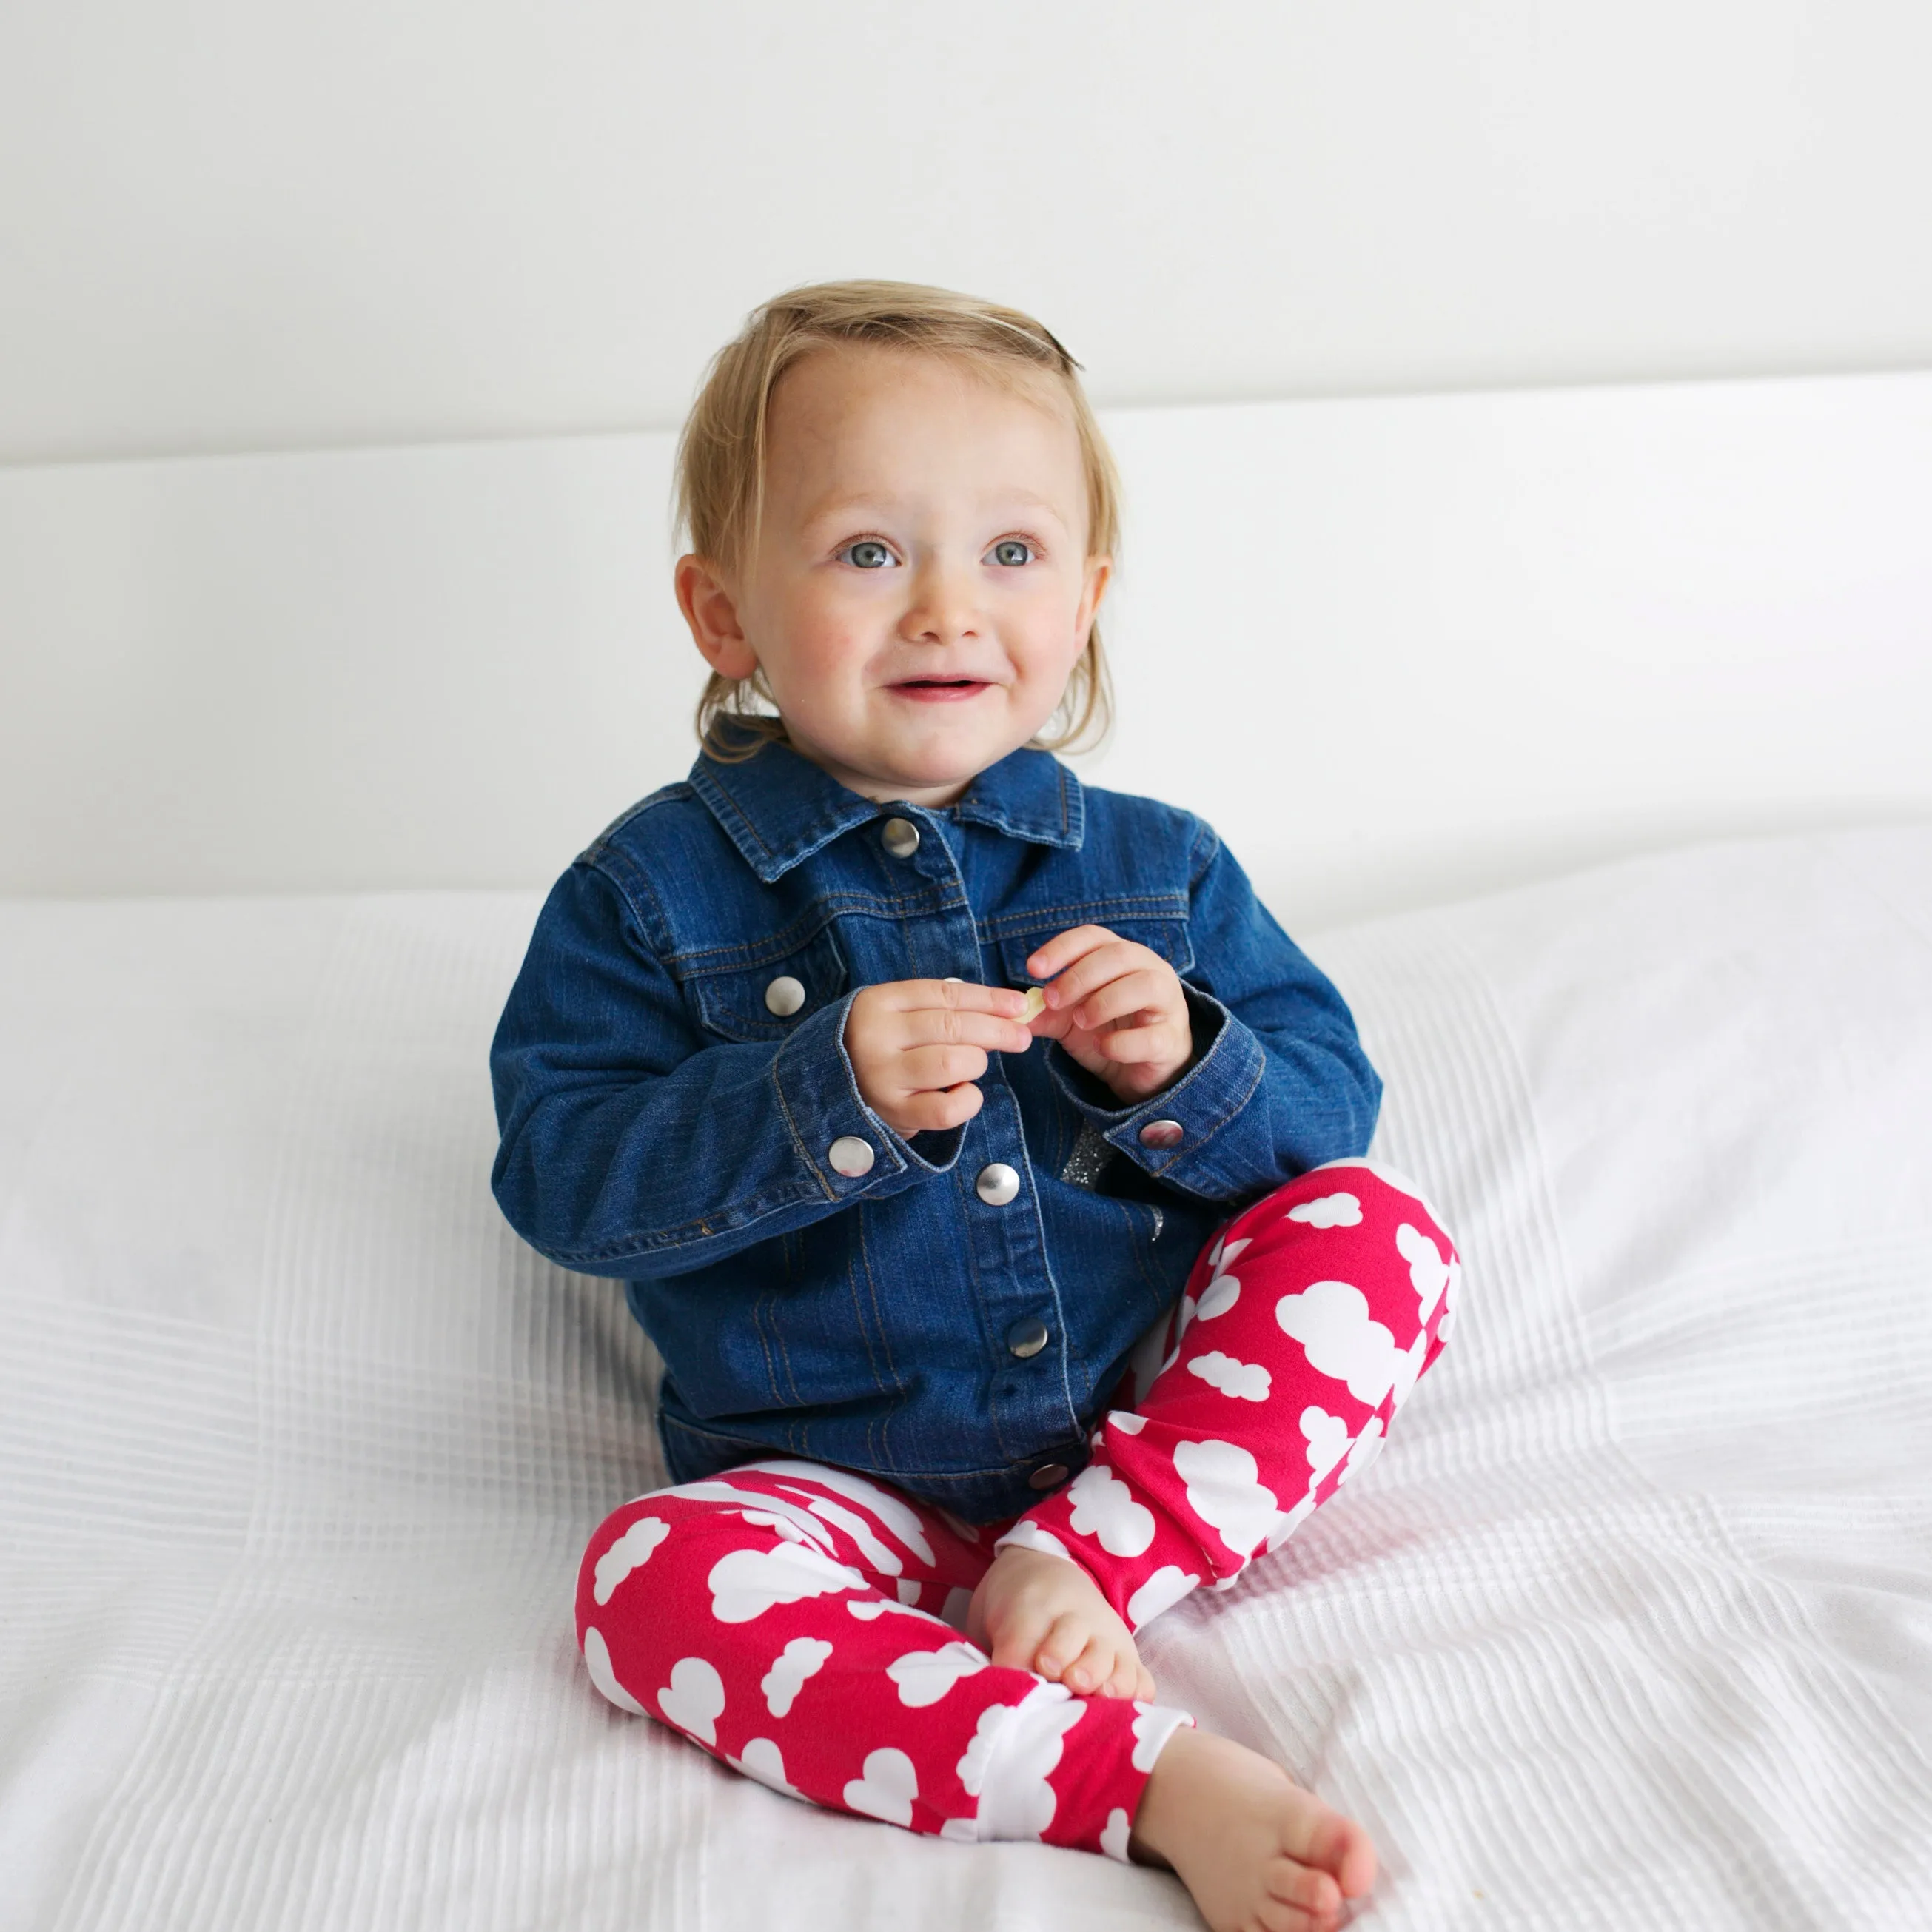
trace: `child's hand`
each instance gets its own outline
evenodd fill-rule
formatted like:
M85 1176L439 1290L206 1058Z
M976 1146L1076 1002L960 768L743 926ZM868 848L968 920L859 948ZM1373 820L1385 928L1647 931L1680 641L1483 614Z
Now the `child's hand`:
M1130 1105L1144 1100L1166 1087L1187 1064L1192 1054L1191 1022L1180 982L1172 967L1156 952L1097 925L1084 925L1058 934L1029 957L1027 970L1046 986L1046 1010L1030 1024L1034 1034L1058 1040L1077 1061Z
M956 980L920 980L880 983L862 988L850 1004L844 1030L844 1046L866 1103L903 1136L959 1126L979 1112L983 1097L976 1082L986 1072L989 1051L1024 1052L1034 1036L1020 1018L1027 998L1019 992Z

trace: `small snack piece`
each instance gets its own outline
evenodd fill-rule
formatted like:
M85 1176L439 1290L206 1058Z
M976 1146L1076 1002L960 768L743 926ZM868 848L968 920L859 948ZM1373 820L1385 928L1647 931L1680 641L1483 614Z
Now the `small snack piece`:
M1046 1010L1046 997L1044 989L1036 985L1028 989L1025 996L1025 1004L1020 1018L1022 1024L1029 1024Z

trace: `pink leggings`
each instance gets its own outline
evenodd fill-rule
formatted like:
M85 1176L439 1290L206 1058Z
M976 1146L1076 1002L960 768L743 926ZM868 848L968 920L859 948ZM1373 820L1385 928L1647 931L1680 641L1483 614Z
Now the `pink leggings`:
M1048 1552L1081 1566L1135 1629L1203 1583L1228 1588L1262 1546L1272 1551L1379 1448L1396 1411L1449 1336L1460 1267L1448 1235L1410 1184L1365 1161L1332 1162L1265 1196L1234 1218L1196 1263L1178 1311L1178 1340L1133 1409L1114 1408L1091 1435L1092 1460L1072 1483L1010 1522L974 1528L868 1478L800 1460L764 1460L637 1498L614 1512L592 1537L579 1576L576 1611L579 1644L597 1688L622 1709L660 1718L745 1772L788 1794L956 1840L1033 1839L1126 1857L1130 1824L1156 1755L1187 1714L1159 1705L1073 1694L1025 1670L998 1666L958 1635L971 1592L1003 1544Z

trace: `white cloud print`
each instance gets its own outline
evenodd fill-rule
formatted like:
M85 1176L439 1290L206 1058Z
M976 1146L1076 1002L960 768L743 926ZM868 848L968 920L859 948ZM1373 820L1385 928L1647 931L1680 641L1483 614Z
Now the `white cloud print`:
M995 1541L994 1550L1007 1546L1019 1546L1072 1562L1070 1553L1059 1538L1024 1516Z
M1069 1522L1076 1533L1096 1535L1103 1549L1117 1556L1132 1557L1141 1555L1151 1545L1155 1533L1155 1520L1150 1510L1136 1499L1130 1486L1102 1465L1090 1464L1076 1480L1066 1492L1072 1507Z
M784 1459L773 1459L741 1466L740 1473L757 1472L794 1478L831 1490L862 1506L925 1564L932 1564L934 1554L917 1511L904 1499L852 1472L806 1462ZM788 1483L795 1494L809 1493Z
M861 1778L848 1781L843 1788L843 1801L851 1809L903 1827L911 1824L913 1803L918 1794L917 1774L910 1759L902 1751L890 1748L872 1750L863 1761Z
M1300 1203L1287 1210L1286 1219L1318 1228L1360 1226L1363 1218L1359 1199L1354 1195L1344 1191Z
M1162 1749L1177 1730L1192 1723L1189 1714L1180 1709L1151 1704L1136 1700L1133 1702L1136 1714L1131 1727L1136 1742L1131 1760L1135 1768L1144 1772L1152 1771Z
M982 1711L973 1737L956 1772L967 1792L979 1799L976 1830L981 1840L1038 1840L1053 1820L1058 1798L1048 1779L1061 1760L1065 1735L1082 1718L1088 1707L1057 1683L1041 1682L1016 1706L989 1706Z
M644 1706L624 1687L616 1676L605 1640L596 1626L589 1626L584 1631L581 1648L589 1672L598 1690L611 1704L639 1716L647 1715Z
M1352 1285L1339 1281L1319 1281L1300 1292L1282 1297L1276 1304L1276 1318L1285 1333L1302 1342L1310 1364L1320 1373L1346 1384L1353 1396L1372 1408L1397 1388L1399 1401L1419 1372L1423 1336L1412 1353L1397 1348L1390 1329L1371 1317L1366 1298Z
M1384 1440L1384 1424L1379 1417L1372 1418L1350 1450L1340 1480L1344 1482L1370 1465L1381 1452Z
M1314 1404L1304 1408L1299 1420L1310 1472L1306 1491L1289 1510L1274 1516L1266 1534L1266 1548L1270 1553L1277 1550L1314 1511L1317 1489L1328 1474L1351 1453L1351 1442L1346 1420ZM1371 1422L1378 1437L1380 1423Z
M1188 1371L1228 1396L1258 1402L1268 1398L1271 1382L1270 1371L1264 1365L1245 1364L1218 1350L1189 1361Z
M788 1715L804 1682L819 1672L834 1649L830 1642L808 1637L798 1637L788 1642L760 1682L760 1688L771 1714L778 1718Z
M1312 1490L1348 1452L1351 1438L1346 1420L1340 1416L1331 1414L1319 1406L1312 1405L1304 1408L1298 1420L1311 1472L1310 1486Z
M925 1708L940 1702L960 1679L986 1668L990 1660L982 1652L968 1642L955 1640L935 1650L912 1652L902 1655L886 1666L886 1673L896 1684L900 1702L910 1708Z
M967 1793L976 1798L981 1795L999 1736L1015 1714L1015 1707L994 1704L982 1708L978 1718L974 1733L956 1767L956 1772Z
M1272 1520L1265 1538L1265 1547L1270 1554L1278 1550L1313 1512L1316 1502L1312 1488L1288 1511L1277 1514Z
M920 1618L938 1624L944 1620L916 1606L904 1604L891 1599L874 1597L848 1600L844 1606L850 1615L861 1622L870 1622L886 1614L896 1614Z
M1126 1617L1130 1627L1136 1630L1177 1604L1199 1584L1198 1575L1183 1571L1178 1565L1166 1564L1154 1570L1133 1593L1126 1605Z
M836 1540L826 1527L799 1504L722 1482L706 1480L682 1485L668 1493L700 1501L736 1504L740 1519L757 1527L772 1528L788 1540L809 1542L830 1556L836 1550Z
M856 1544L860 1558L877 1573L900 1578L904 1567L902 1557L876 1534L862 1515L826 1498L814 1496L807 1498L806 1506L811 1514L844 1532Z
M728 1760L740 1771L772 1790L794 1798L802 1798L803 1796L788 1781L780 1749L773 1740L757 1736L747 1742L742 1756Z
M1194 1320L1210 1321L1228 1312L1237 1304L1242 1286L1238 1276L1218 1273L1205 1286L1194 1310Z
M1454 1278L1460 1273L1460 1264L1444 1261L1433 1239L1406 1222L1396 1228L1396 1243L1399 1252L1408 1264L1411 1281L1419 1298L1420 1320L1426 1325L1444 1291L1450 1289L1452 1300Z
M1251 1242L1252 1237L1243 1237L1228 1241L1224 1235L1214 1244L1208 1257L1210 1270L1219 1270L1223 1264L1235 1259Z
M637 1520L609 1546L595 1565L593 1597L599 1607L608 1604L617 1586L646 1562L669 1534L668 1525L660 1518L646 1516Z
M722 1678L714 1666L701 1658L683 1658L673 1666L668 1685L658 1693L657 1702L664 1715L674 1724L708 1744L716 1744L716 1720L725 1708L726 1697Z
M1264 1537L1278 1511L1275 1494L1258 1480L1258 1464L1251 1453L1238 1444L1210 1439L1178 1443L1173 1453L1175 1469L1186 1486L1186 1502L1196 1516L1218 1531L1226 1546L1244 1558L1250 1556Z
M740 1623L753 1621L776 1604L792 1603L828 1592L866 1589L866 1580L858 1570L837 1563L808 1545L783 1543L768 1552L744 1548L728 1552L712 1567L707 1580L714 1617L721 1622Z
M1229 1241L1224 1237L1214 1244L1208 1256L1208 1264L1213 1277L1204 1288L1202 1301L1214 1298L1208 1319L1226 1311L1239 1296L1240 1283L1236 1278L1220 1275L1220 1270L1233 1262L1250 1243L1252 1237L1244 1237ZM1175 1332L1176 1351L1162 1366L1162 1372L1178 1358L1179 1339L1200 1311L1195 1297L1183 1294Z

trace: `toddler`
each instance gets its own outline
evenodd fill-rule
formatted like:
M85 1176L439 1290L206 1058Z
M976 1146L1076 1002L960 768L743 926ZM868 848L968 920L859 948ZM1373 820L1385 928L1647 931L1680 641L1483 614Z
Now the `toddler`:
M1118 537L1113 468L1066 351L1028 315L931 288L854 282L803 289L768 303L716 359L681 441L680 605L711 671L689 777L644 799L593 842L550 895L494 1042L497 1199L522 1235L564 1267L619 1278L664 1361L658 1424L675 1486L626 1503L592 1536L578 1580L577 1630L591 1679L614 1705L657 1718L778 1791L961 1842L1026 1838L1172 1866L1217 1932L1327 1926L1373 1879L1368 1836L1275 1766L1160 1702L1133 1633L1198 1587L1227 1588L1366 1462L1448 1333L1458 1268L1451 1241L1414 1188L1364 1160L1381 1090L1339 994L1277 926L1211 828L1180 808L1083 786L1052 752L1107 721L1096 619Z

